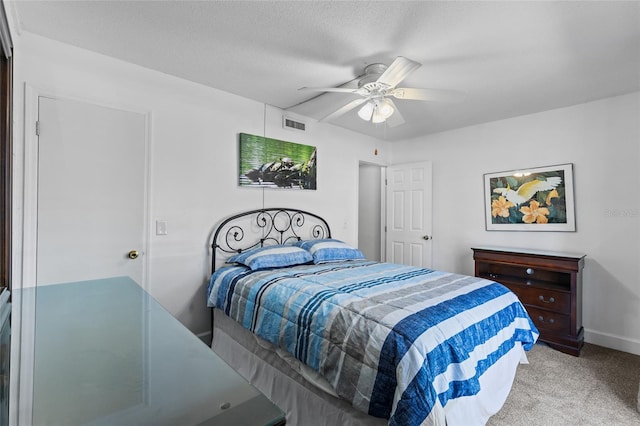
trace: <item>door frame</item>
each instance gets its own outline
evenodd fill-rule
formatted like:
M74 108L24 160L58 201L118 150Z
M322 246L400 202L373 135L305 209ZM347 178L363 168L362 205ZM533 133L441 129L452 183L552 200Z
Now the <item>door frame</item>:
M358 160L356 170L356 199L358 200L355 205L355 217L357 218L356 229L356 243L359 238L359 226L360 218L359 199L361 190L360 185L359 171L361 166L365 165L377 167L380 169L380 182L378 183L380 192L380 207L379 205L381 215L380 220L380 253L381 261L384 261L386 254L386 193L385 186L387 165L379 163L362 160Z
M143 228L142 287L148 291L148 269L150 253L151 224L150 209L151 204L152 160L151 141L152 112L134 106L110 103L95 99L78 97L63 90L48 90L24 82L24 99L23 143L20 148L16 147L14 160L15 170L22 170L21 176L16 176L13 183L14 197L13 213L14 227L12 254L13 266L12 341L11 355L12 363L10 383L10 392L14 395L10 403L10 424L32 424L33 384L33 371L35 356L35 312L37 249L38 151L38 137L36 133L36 123L38 119L39 97L46 97L76 101L141 114L145 116L144 197Z
M387 241L387 192L386 188L387 182L387 171L388 165L381 167L380 197L381 203L380 207L381 211L381 222L380 224L381 228L380 249L381 261L386 263L387 253L386 251Z
M376 187L380 193L380 204L378 207L380 210L380 216L379 231L380 238L378 242L380 254L380 259L383 260L385 256L385 221L386 223L385 216L386 213L385 208L385 193L384 189L386 170L387 166L367 161L359 160L358 165L357 194L358 202L357 208L358 242L360 239L360 223L363 212L360 211L359 203L363 188L362 182L360 178L360 171L363 166L370 167L375 167L379 169L380 173L380 180L374 184L370 185Z

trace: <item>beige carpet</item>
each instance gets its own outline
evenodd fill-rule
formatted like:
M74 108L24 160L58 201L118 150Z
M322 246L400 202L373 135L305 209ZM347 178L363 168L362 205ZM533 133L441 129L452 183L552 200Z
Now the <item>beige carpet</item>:
M589 344L585 344L580 357L567 355L538 343L527 354L530 364L519 366L513 388L502 410L490 419L487 426L500 426L593 425L640 425L640 414L637 410L640 375L640 356L634 355Z

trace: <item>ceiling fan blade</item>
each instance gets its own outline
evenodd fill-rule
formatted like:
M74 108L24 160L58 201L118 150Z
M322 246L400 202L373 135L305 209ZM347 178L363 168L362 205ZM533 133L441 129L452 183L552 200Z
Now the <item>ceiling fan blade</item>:
M397 88L390 94L394 97L398 99L419 100L424 101L447 102L459 102L463 100L466 95L462 92L450 90L428 89L404 88Z
M308 87L302 87L297 90L306 91L328 92L349 93L358 93L359 89L351 88L342 88L338 87L332 88L328 88Z
M320 121L324 121L333 119L338 117L355 108L368 100L367 98L358 98L348 103L342 107L330 114L321 119Z
M394 110L394 112L386 121L389 127L396 127L405 123L405 121L396 105L395 105L391 99L387 98L386 97L386 101L390 103L392 106Z
M377 82L385 84L391 87L394 87L408 76L413 71L421 66L421 64L401 56L395 59L392 63L377 80Z

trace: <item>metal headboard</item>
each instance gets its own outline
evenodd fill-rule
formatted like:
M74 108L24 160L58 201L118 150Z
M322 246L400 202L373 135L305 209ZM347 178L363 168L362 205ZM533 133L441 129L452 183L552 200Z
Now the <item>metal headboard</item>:
M331 238L330 226L321 216L298 209L280 208L265 208L245 212L232 216L222 221L215 230L212 241L212 272L216 271L216 262L228 258L232 255L252 248L261 246L292 243L299 240L312 239Z

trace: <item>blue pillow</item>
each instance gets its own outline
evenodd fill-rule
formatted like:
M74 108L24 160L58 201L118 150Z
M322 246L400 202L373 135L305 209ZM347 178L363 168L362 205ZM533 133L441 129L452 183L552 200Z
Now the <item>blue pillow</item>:
M260 247L248 250L233 256L227 260L227 263L235 263L244 265L253 270L284 267L313 262L313 258L310 253L303 249L290 245L274 245L270 246Z
M313 262L317 264L325 262L352 260L365 259L364 254L359 250L348 245L342 241L334 239L319 239L315 240L298 241L294 245L302 248L308 251L313 257Z

